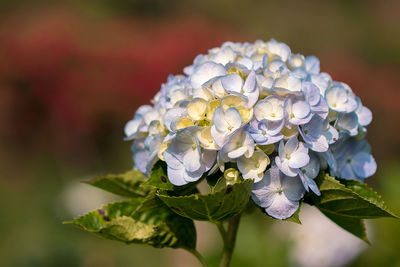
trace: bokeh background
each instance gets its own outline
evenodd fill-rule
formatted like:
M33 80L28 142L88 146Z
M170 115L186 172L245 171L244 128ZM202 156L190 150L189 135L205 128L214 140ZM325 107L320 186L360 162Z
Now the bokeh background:
M78 182L100 174L125 171L132 167L129 143L123 142L123 127L140 104L147 103L170 73L177 74L197 55L228 40L241 41L267 40L272 37L289 45L293 51L320 57L322 71L331 73L334 79L348 83L374 113L368 136L379 166L377 174L368 181L396 212L400 212L400 86L400 0L373 1L322 1L200 0L86 0L0 0L0 266L32 267L45 266L123 267L128 266L198 266L194 258L183 251L121 244L102 239L61 223L111 200L113 196ZM389 219L370 221L367 228L373 245L367 246L336 228L312 209L305 207L302 226L286 223L277 223L257 211L242 220L232 266L400 266L400 222ZM198 248L215 265L222 246L217 230L211 225L199 223Z

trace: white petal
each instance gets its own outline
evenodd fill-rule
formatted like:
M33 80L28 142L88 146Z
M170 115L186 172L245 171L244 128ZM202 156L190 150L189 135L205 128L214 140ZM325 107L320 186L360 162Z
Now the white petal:
M212 167L216 160L216 158L217 152L212 150L204 150L202 154L202 161L204 166L205 166L207 172Z
M167 172L168 176L168 180L173 184L177 186L181 186L187 184L188 182L184 179L185 175L185 170L182 165L182 168L178 169L175 169L168 167Z
M283 150L284 154L283 156L289 155L296 151L299 145L299 140L298 142L297 136L294 136L290 138L286 143Z
M133 139L134 136L137 132L139 128L143 123L143 120L141 119L135 119L127 122L124 129L125 135L127 136L125 140L129 140Z
M302 85L302 90L304 93L308 103L312 106L317 105L319 102L321 98L320 91L318 87L314 84L310 82L304 82Z
M214 124L211 128L211 135L215 143L220 147L224 146L227 141L229 136L228 135L226 132L219 132L216 128Z
M278 156L275 158L275 162L276 164L282 172L283 173L288 176L293 177L297 176L297 170L295 169L290 168L288 164L289 164L288 160L281 160Z
M168 130L173 132L174 130L175 132L174 126L175 128L175 123L181 118L187 114L187 110L184 108L173 108L169 110L168 110L166 114L164 116L164 123Z
M222 64L222 65L226 65L228 63L233 62L236 56L235 52L233 51L231 47L225 47L221 49L220 50L220 51L214 55L213 60L214 62Z
M230 126L233 128L229 131L232 131L240 127L242 120L240 113L236 108L228 108L225 112L225 119L229 126Z
M200 152L197 148L189 150L184 156L183 159L183 164L187 172L194 172L200 169L201 165L202 165Z
M183 168L182 163L174 154L175 153L170 153L167 148L166 152L165 150L164 153L164 158L168 166L175 169Z
M257 205L264 208L269 207L273 202L276 195L276 192L273 191L273 188L268 187L263 184L263 181L262 181L255 184L254 185L251 195L252 199L255 203ZM259 189L255 186L260 185Z
M305 153L295 152L291 154L289 162L289 167L292 168L299 168L303 167L307 165L310 159L308 154Z
M227 155L230 159L235 159L240 157L246 153L247 149L247 148L242 146L228 152Z
M256 75L254 71L251 71L247 77L245 83L244 82L243 88L244 92L252 92L256 90Z
M248 99L247 108L252 108L254 105L258 100L259 96L259 90L255 90L253 91L245 94L245 95Z
M366 126L370 124L372 120L372 112L367 107L363 106L355 113L357 113L358 119L358 123L363 126Z
M276 194L271 205L265 209L266 213L271 216L277 219L283 220L288 218L292 216L297 210L299 206L299 202L297 201L292 201L287 199L284 194Z
M218 108L214 111L213 115L213 119L214 125L217 131L224 132L228 129L229 125L227 121L225 119L225 115L226 115L222 108ZM240 112L239 115L240 117Z
M199 88L205 83L215 77L225 75L226 71L223 65L212 62L206 62L196 67L193 72L189 79L191 84L193 88Z
M268 49L271 53L271 54L279 56L282 60L283 61L287 61L291 53L291 51L288 45L285 44L277 41L273 39L270 40L270 41L266 43L267 50Z
M241 93L242 88L243 84L243 80L242 79L239 75L235 73L236 74L229 74L221 78L221 83L223 87L226 91Z
M313 74L318 74L320 70L320 63L318 58L314 56L307 56L305 59L304 63L305 65L306 71Z
M304 101L296 101L293 103L292 110L292 111L295 117L298 118L303 118L307 117L311 110L310 111L310 107L308 103Z

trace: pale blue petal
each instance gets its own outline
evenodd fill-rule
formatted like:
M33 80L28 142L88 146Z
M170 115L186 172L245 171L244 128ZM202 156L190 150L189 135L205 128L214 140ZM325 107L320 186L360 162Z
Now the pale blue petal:
M314 84L310 82L304 82L302 85L302 90L304 93L306 101L312 106L313 106L317 105L320 101L321 97L319 88Z
M299 140L298 142L297 136L292 136L294 137L289 138L284 147L282 155L280 152L279 155L281 157L285 157L287 153L288 154L290 155L291 154L295 151L296 151L299 145Z
M281 160L278 156L275 158L275 162L276 164L283 173L288 176L293 177L297 176L297 170L295 169L290 168L288 164L288 160Z
M350 113L342 114L339 118L336 125L339 129L343 130L349 134L349 135L354 136L358 134L358 118L355 112Z
M307 177L311 179L313 179L317 177L319 173L320 169L320 161L318 157L317 157L315 153L310 153L309 156L310 156L310 160L308 164L301 169L301 173Z
M299 202L297 201L292 201L287 199L284 194L276 194L271 205L269 207L265 208L266 213L271 216L277 219L283 220L288 218L292 216L297 210L299 206Z
M340 173L340 177L338 178L349 179L357 179L357 177L354 172L350 164L345 163L338 166L338 170Z
M268 184L266 185L263 184L263 179L261 182L255 183L252 191L251 196L252 199L255 203L257 205L264 208L269 207L273 202L276 195L276 192L274 192L273 188L268 187Z
M377 167L376 161L375 160L371 154L364 152L359 152L352 158L351 163L352 168L354 172L358 177L363 179L371 176L375 174Z
M322 135L315 139L310 142L308 147L312 150L318 152L324 152L328 150L329 148L329 144L325 136L323 135Z
M185 175L185 170L182 165L182 168L178 169L175 169L168 167L167 171L168 179L173 185L180 186L187 184L188 182L184 179Z
M287 199L291 200L292 201L297 201L301 199L304 195L305 191L305 189L300 178L298 176L294 177L290 177L283 175L281 177L281 183L283 192Z
M320 62L318 58L314 56L307 56L305 59L304 63L306 71L312 74L318 74L320 71Z

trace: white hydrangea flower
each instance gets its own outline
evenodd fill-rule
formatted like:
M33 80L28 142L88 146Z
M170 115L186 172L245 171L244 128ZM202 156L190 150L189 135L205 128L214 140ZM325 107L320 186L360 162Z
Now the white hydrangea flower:
M254 179L255 184L263 178L265 169L269 165L270 161L269 157L263 152L261 151L255 151L252 156L248 158L243 156L238 159L237 161L237 165L240 172L241 172L244 179Z
M213 78L226 74L226 71L223 65L213 62L209 61L195 67L194 68L193 72L189 79L190 83L193 88L200 88L203 84L207 82Z
M287 45L272 39L268 42L258 41L252 43L226 42L221 47L210 49L207 54L197 56L191 65L183 69L184 75L170 75L153 99L152 104L139 107L134 116L125 126L125 140L133 140L132 150L135 168L148 175L157 160L165 161L168 167L168 179L177 186L197 181L207 175L233 167L237 169L243 178L256 180L252 199L265 209L267 213L276 218L287 218L297 209L299 201L307 189L319 195L319 190L314 180L320 170L327 170L335 177L362 181L376 172L376 164L366 140L367 126L371 123L372 113L352 91L350 87L344 83L333 81L330 75L321 71L318 57L292 53ZM265 150L267 145L274 149ZM270 156L273 162L269 165Z
M295 125L299 125L308 123L311 119L313 115L309 103L304 99L296 97L296 95L289 95L285 100L284 105L285 111L285 115L288 122Z
M337 112L349 113L356 110L357 106L357 103L355 98L352 92L342 84L336 84L328 88L325 92L325 98L330 109Z
M253 120L248 126L247 130L250 134L256 143L260 145L267 145L276 143L283 139L284 135L281 132L282 129L284 124L283 125L283 120L279 121L271 121L263 120L261 121Z
M239 94L244 96L248 99L247 103L247 107L250 108L257 102L259 95L259 91L257 87L256 75L254 71L251 71L244 82L240 75L236 73L229 74L221 78L221 84L225 91L230 93Z
M256 105L254 109L254 114L257 120L262 121L260 120L275 121L280 121L284 119L284 100L282 97L275 95L271 95L259 101Z
M235 108L228 108L225 112L222 108L218 108L214 111L213 120L214 124L211 129L211 134L216 144L222 147L225 143L231 134L240 127L242 123L242 119L239 111Z
M299 202L305 193L305 189L301 181L298 177L289 177L283 174L277 166L274 164L267 170L263 178L260 182L254 184L251 196L254 202L259 206L264 209L267 214L277 219L286 219L290 217L295 213L299 206Z
M244 155L244 156L248 158L252 156L254 151L254 147L255 145L253 140L249 134L244 127L242 127L236 131L231 135L226 143L222 147L220 151L221 159L225 162L235 160Z
M303 142L299 142L297 136L293 136L285 144L283 140L281 140L279 146L278 155L275 159L276 164L283 173L288 176L292 177L297 176L299 168L301 168L308 164L310 159L308 153L308 149Z
M175 185L183 185L189 182L194 182L201 178L201 176L213 166L216 158L216 152L209 150L201 150L197 136L197 132L200 130L196 127L190 127L176 133L169 146L163 154L168 167L168 176L171 183Z

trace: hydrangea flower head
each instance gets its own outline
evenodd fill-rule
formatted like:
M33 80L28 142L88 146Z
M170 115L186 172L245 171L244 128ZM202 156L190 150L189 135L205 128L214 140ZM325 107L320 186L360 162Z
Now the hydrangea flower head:
M242 43L225 42L221 47L210 49L207 54L197 56L192 65L185 67L182 75L171 75L152 101L152 105L141 106L125 127L126 140L133 140L132 150L135 168L148 175L154 163L160 160L166 162L169 182L177 186L195 182L217 171L224 172L226 164L238 171L242 179L253 179L255 183L251 199L271 216L283 220L293 215L306 191L321 194L314 180L321 169L327 169L334 177L363 181L374 174L377 166L365 139L366 129L372 119L372 113L345 83L333 81L329 74L320 72L320 63L317 57L292 53L288 45L272 39L268 42Z

